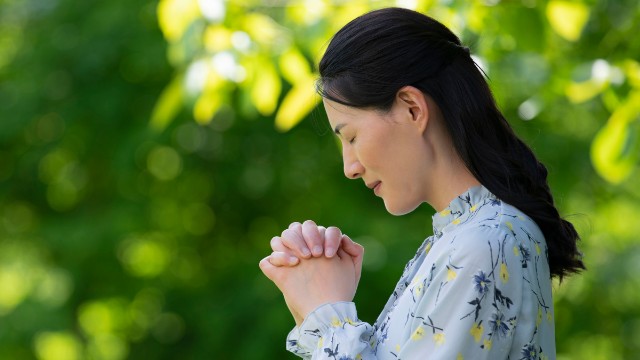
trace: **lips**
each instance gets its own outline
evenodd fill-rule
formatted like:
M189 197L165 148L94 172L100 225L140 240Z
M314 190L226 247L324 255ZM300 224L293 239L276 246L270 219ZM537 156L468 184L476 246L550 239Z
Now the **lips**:
M381 181L376 181L365 185L371 189L373 189L374 192L377 196L381 183Z
M375 181L377 182L373 182L365 185L369 188L372 189L374 189L378 184L382 183L379 181Z

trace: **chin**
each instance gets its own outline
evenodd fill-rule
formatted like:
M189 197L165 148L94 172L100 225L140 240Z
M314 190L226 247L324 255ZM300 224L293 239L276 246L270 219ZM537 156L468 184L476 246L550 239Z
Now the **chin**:
M421 203L409 204L396 204L389 202L385 201L385 206L387 211L391 214L395 216L399 216L404 215L410 213L416 209L420 204Z

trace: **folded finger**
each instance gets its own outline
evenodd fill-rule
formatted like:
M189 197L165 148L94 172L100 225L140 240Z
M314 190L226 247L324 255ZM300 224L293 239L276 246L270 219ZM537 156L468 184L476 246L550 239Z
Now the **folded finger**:
M302 225L302 233L308 247L311 251L314 257L318 257L322 255L324 251L323 243L323 239L320 235L319 229L315 222L311 220L306 220Z
M301 233L291 229L287 229L283 231L281 238L283 245L289 249L293 250L294 255L298 256L300 258L307 258L311 257L311 252Z
M268 261L273 265L277 267L286 266L294 266L298 264L299 260L297 257L288 254L284 252L275 251L268 257Z
M325 245L324 247L325 257L330 258L336 254L337 250L340 246L342 235L341 231L336 227L332 226L327 228L324 234Z
M288 228L291 229L296 230L297 228L301 228L302 224L299 222L294 222L290 224Z
M292 253L292 250L288 248L283 244L282 239L282 238L278 236L275 236L271 239L270 244L272 251L276 251L283 252Z

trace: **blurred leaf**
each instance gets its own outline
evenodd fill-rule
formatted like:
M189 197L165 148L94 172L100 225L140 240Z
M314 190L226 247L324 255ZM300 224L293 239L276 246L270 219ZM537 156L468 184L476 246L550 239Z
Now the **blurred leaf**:
M551 0L547 5L546 11L547 17L553 30L558 34L567 40L572 41L578 40L585 25L589 17L590 10L588 6L582 3L578 2L561 1Z
M152 113L150 125L157 130L161 130L165 128L177 114L183 105L184 94L183 83L183 76L176 76L165 88L157 101Z
M255 68L255 79L251 85L250 92L251 100L255 105L257 110L264 116L271 115L274 111L276 109L281 92L282 85L281 80L272 62L268 61L262 61L258 63L254 63Z
M231 40L232 32L228 29L221 25L209 25L206 29L204 34L203 41L205 49L212 52L216 52L226 50L231 47Z
M581 103L591 99L598 95L605 89L608 87L608 83L598 81L591 79L583 82L571 82L567 85L565 89L565 93L571 102L576 103Z
M157 11L158 23L166 39L171 42L179 40L185 32L191 23L200 17L201 13L198 5L197 0L159 0Z
M210 122L216 113L223 103L222 99L223 93L215 88L206 91L200 95L195 104L193 110L193 114L196 121L201 124L206 124Z
M249 34L251 38L264 45L267 46L273 43L279 37L283 36L281 27L273 19L266 15L255 12L244 15L241 19L241 27L245 32Z
M595 168L603 178L612 183L619 183L628 178L635 168L640 157L640 127L638 125L640 114L640 91L634 91L629 96L625 103L621 106L612 114L607 123L596 135L593 141L591 151L591 157Z
M311 71L309 63L297 48L291 48L282 54L279 60L279 68L284 78L291 84L296 84L307 79L307 78L311 76Z
M296 85L290 90L282 101L275 118L275 125L278 130L284 132L289 130L296 125L316 107L317 103L317 95L314 88L315 78L310 76L302 79L298 79Z

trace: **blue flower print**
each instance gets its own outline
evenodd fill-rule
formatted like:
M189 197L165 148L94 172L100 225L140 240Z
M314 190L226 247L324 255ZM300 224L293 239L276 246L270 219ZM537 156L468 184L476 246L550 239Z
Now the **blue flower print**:
M532 344L526 344L523 348L521 354L522 352L523 357L520 359L525 360L537 360L537 351L534 345Z
M478 274L474 275L474 279L473 280L475 284L475 288L481 295L485 293L489 290L489 285L491 284L491 280L488 279L483 271L479 271Z
M499 336L503 336L503 337L507 335L509 331L509 327L505 321L504 322L504 317L503 313L500 312L492 314L492 318L489 322L490 325L492 330L492 333L496 334L496 332Z

